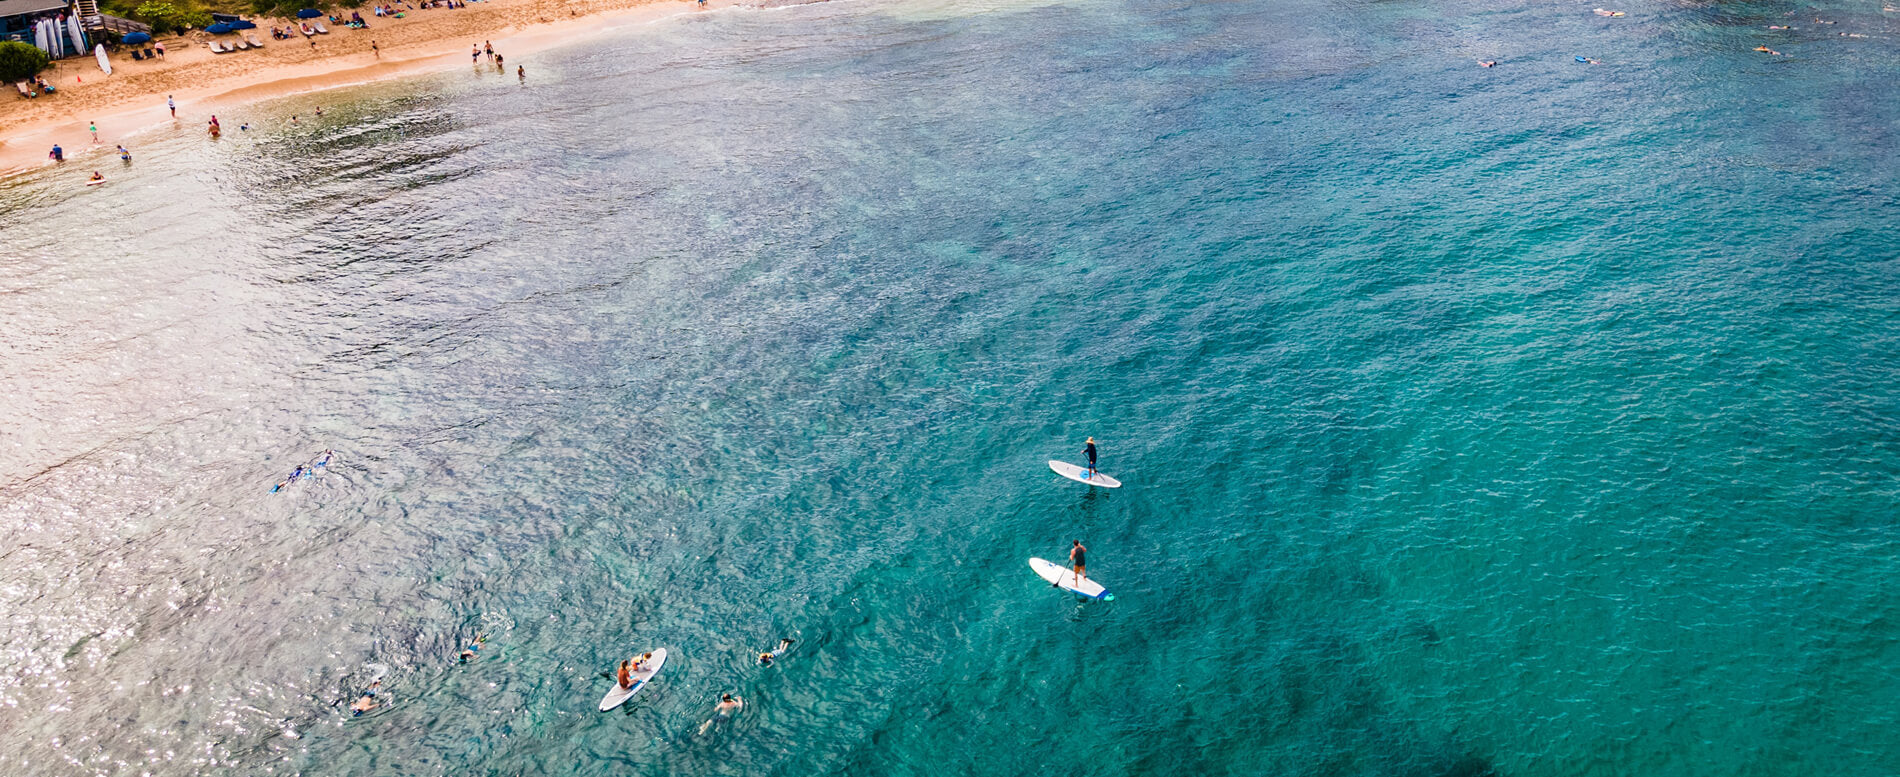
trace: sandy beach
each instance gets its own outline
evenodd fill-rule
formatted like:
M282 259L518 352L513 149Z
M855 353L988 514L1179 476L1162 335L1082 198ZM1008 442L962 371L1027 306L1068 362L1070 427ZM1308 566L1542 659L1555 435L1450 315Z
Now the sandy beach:
M294 24L284 19L254 18L260 29L249 31L266 47L232 53L214 54L204 42L215 37L200 33L159 39L169 49L165 59L135 62L128 54L113 53L113 75L104 74L90 57L62 60L42 75L58 89L56 94L35 99L9 97L0 102L0 173L12 173L49 163L47 152L57 142L70 158L98 148L109 149L137 131L175 121L165 106L168 96L178 104L176 121L202 125L221 106L435 70L466 62L472 44L492 42L512 72L527 54L619 26L699 10L698 4L687 0L484 0L463 8L405 11L405 18L377 18L362 8L370 29L356 30L331 22L329 35L273 41L268 30ZM99 143L94 143L87 125L99 124Z

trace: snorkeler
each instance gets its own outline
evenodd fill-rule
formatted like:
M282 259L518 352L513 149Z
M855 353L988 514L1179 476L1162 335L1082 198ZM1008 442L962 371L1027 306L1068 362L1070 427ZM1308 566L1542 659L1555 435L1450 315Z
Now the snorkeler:
M478 633L473 643L461 650L458 656L459 663L467 664L476 657L476 652L482 647L485 642L486 638L485 634Z
M351 706L352 716L360 716L365 713L374 710L378 705L377 698L380 681L374 681L369 687Z
M763 666L771 666L777 658L781 657L788 651L794 640L790 638L783 638L775 649L768 652L761 652L758 656L758 663Z

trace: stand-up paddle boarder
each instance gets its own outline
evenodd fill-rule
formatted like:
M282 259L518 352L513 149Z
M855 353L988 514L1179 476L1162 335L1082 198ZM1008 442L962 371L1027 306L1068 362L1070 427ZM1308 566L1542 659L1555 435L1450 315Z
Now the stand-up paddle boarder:
M1086 549L1079 540L1074 540L1069 557L1075 577L1075 585L1079 586L1085 578L1085 559Z
M1088 476L1092 477L1096 475L1097 453L1095 442L1092 436L1087 438L1085 446L1084 452L1088 460Z

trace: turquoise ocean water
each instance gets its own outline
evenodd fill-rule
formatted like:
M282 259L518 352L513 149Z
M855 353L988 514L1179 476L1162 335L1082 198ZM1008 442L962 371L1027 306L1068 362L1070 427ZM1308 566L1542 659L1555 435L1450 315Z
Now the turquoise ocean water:
M696 13L520 58L528 83L480 69L269 102L220 116L260 127L208 142L199 117L135 138L136 163L84 159L0 185L0 775L44 775L1885 775L1900 763L1896 497L1900 495L1900 239L1895 236L1900 16L1871 3L1642 3L1604 20L1585 3L1084 1L1038 5L891 0ZM1061 556L1075 538L1117 600L1083 603L1039 583L1024 559ZM674 655L656 683L622 711L594 712L616 660L661 645ZM1124 489L1092 492L1047 470L1092 434ZM325 474L270 495L273 482L326 447L337 452ZM343 707L379 677L385 708L353 719ZM724 692L749 702L729 724L698 730ZM797 647L769 670L751 656L789 634ZM453 658L478 633L489 639L472 665Z

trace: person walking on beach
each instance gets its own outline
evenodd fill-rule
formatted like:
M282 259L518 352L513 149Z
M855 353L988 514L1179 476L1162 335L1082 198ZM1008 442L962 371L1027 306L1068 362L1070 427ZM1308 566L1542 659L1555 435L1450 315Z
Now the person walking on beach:
M63 150L58 144L55 144L49 153L49 158L57 163L63 163L64 159Z
M504 57L497 53L494 57L494 62L497 64L498 72L505 73Z
M99 143L98 131L97 129L96 122L89 122L89 130L92 135L92 139L95 144Z
M373 54L376 59L380 59L380 50L375 40L371 39L370 44Z
M485 41L483 47L484 53L491 57L494 57L494 51L492 46L492 42Z
M523 84L525 84L525 66L518 66L517 73L519 81Z
M1088 460L1088 473L1090 477L1096 476L1097 455L1097 451L1095 443L1092 436L1087 438L1084 452Z
M176 106L172 96L168 94L167 102L168 108L173 119L176 119Z
M472 63L478 63L481 57L481 52L480 47L472 44L471 59Z

